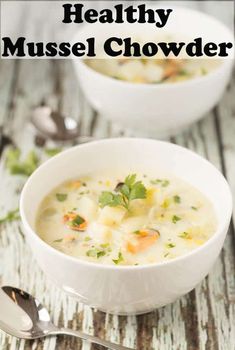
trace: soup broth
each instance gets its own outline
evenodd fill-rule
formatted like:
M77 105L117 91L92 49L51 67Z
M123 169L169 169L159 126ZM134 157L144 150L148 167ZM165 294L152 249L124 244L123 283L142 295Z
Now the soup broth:
M203 244L215 233L217 225L215 212L211 203L200 191L182 180L172 176L154 177L144 174L135 174L118 176L114 173L89 176L68 181L55 188L41 203L36 220L36 231L45 242L61 252L80 259L101 264L122 265L139 265L156 263L176 258L189 252Z
M148 59L144 58L138 59L132 59L121 58L117 59L88 59L85 61L88 66L98 72L116 79L133 83L147 83L151 84L166 83L172 83L184 81L209 74L210 72L214 70L219 66L220 62L214 59Z

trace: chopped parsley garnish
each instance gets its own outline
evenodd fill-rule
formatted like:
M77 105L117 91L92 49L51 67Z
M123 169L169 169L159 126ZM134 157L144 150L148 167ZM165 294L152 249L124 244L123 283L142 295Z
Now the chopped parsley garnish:
M167 209L170 205L170 199L168 198L166 198L161 205L162 208Z
M175 244L170 242L171 243L166 243L166 247L169 248L174 248L175 246Z
M162 183L162 187L167 187L170 183L170 181L168 180L163 180Z
M187 71L183 69L181 69L178 73L178 75L183 76L190 76L191 74Z
M103 243L105 244L100 244L98 247L92 246L91 249L86 252L86 255L89 257L93 257L98 259L99 258L111 252L110 244L108 243Z
M34 150L33 150L29 152L24 160L20 160L21 151L17 148L10 148L7 153L6 156L6 167L10 172L13 175L21 175L30 176L33 172L38 166L39 164L39 160Z
M182 219L176 215L173 215L172 220L173 223L175 224Z
M11 221L19 220L20 216L19 214L19 210L18 208L14 210L8 212L4 217L0 218L0 224L8 222L13 222Z
M186 239L189 239L190 237L188 232L183 232L178 235L180 238Z
M73 212L69 212L63 216L63 220L70 229L77 231L85 231L87 226L87 223L85 219L79 215Z
M112 76L112 77L117 80L123 80L121 78L115 75Z
M63 150L60 148L47 148L46 147L45 152L49 157L52 157L61 152Z
M119 193L115 193L107 191L103 191L100 196L99 199L99 204L102 208L106 206L116 207L117 206L121 206L128 210L131 201L137 199L142 199L146 198L146 189L142 182L140 181L136 181L136 174L132 174L132 175L127 176L124 182L125 183L119 183L115 190L115 191Z
M70 220L70 225L73 226L79 226L85 222L85 218L84 220L81 216L77 215L76 216L71 222Z
M133 231L133 234L140 235L143 237L151 235L155 234L154 235L158 234L156 235L160 236L160 232L156 229L152 228L148 228L144 229Z
M63 193L56 193L56 197L58 201L62 202L66 200L68 195Z
M181 197L177 195L176 194L173 198L175 203L179 204L180 202L181 204Z
M86 252L86 255L89 257L93 257L98 259L99 258L105 255L107 253L103 250L100 250L96 248L92 249L91 249Z
M104 243L99 245L103 248L107 248L111 245L108 243Z
M99 258L105 255L107 253L105 251L99 250L101 251L97 251L97 258Z
M197 211L199 209L197 207L193 206L191 206L191 209Z
M201 73L202 75L206 75L208 73L206 69L203 67L201 67Z
M91 237L87 236L84 238L84 242L85 240L86 242L91 240Z
M97 249L91 249L87 251L86 254L88 257L97 257Z
M79 195L89 194L91 192L88 190L80 192L79 191Z
M113 259L114 264L118 265L120 263L124 261L124 259L121 252L119 252L118 257L117 259Z
M154 185L158 184L162 186L163 187L167 187L170 183L170 181L166 179L157 179L155 180L151 180L150 183Z
M57 239L52 242L54 243L59 243L63 241L62 237L61 239Z

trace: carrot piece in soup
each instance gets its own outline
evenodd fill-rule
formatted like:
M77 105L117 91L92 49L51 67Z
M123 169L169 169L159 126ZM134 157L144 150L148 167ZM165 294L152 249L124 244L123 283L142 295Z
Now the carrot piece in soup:
M70 181L68 184L68 187L76 189L80 188L82 184L81 181L77 180L72 180L74 181Z
M66 214L63 216L63 219L64 223L69 222L67 221L72 221L76 216L77 214L73 212L70 212Z
M164 78L168 78L177 74L179 71L181 67L181 64L180 60L174 59L168 59L167 62L164 74Z

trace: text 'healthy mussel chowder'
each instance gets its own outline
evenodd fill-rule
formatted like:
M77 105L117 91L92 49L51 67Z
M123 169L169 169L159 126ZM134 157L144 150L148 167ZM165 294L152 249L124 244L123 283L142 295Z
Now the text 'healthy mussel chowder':
M138 265L155 263L175 258L196 248L205 242L214 234L217 225L215 212L211 203L202 193L187 183L177 178L170 176L166 178L153 178L147 175L133 174L126 176L107 176L103 174L99 176L85 177L63 183L49 194L43 201L40 206L36 222L36 230L41 238L51 246L67 254L83 260L97 262L101 264L132 265Z
M40 206L36 222L36 230L40 237L50 245L60 251L77 258L102 264L123 265L138 265L156 263L176 258L196 248L204 243L214 234L217 225L216 216L212 205L202 193L187 183L175 177L153 178L147 175L133 174L127 176L103 175L85 177L66 182L54 189L43 201Z

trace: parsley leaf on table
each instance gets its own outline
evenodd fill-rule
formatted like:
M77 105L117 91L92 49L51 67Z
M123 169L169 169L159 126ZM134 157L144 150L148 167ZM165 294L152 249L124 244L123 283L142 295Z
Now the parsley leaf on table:
M17 209L9 211L4 217L0 218L0 224L6 223L7 222L11 222L17 220L19 220L20 216L19 214L19 210L17 207Z
M20 159L21 151L17 148L10 148L7 153L6 156L6 160L5 165L6 163L6 168L9 170L12 175L21 175L30 176L33 172L38 166L39 164L39 160L34 150L31 150L23 161L21 160Z
M56 155L62 151L62 149L60 148L47 148L46 147L45 152L49 157L52 157Z

